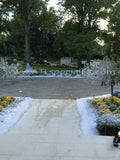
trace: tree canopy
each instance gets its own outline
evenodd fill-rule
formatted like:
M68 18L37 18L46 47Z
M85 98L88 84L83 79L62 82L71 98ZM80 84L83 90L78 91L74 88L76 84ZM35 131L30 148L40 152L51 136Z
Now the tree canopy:
M64 8L64 12L66 13L66 12L70 15L68 20L65 23L63 27L63 33L65 41L64 44L67 51L67 52L71 52L71 55L77 56L79 59L77 60L83 59L85 59L84 58L89 60L91 58L95 56L93 55L99 55L100 53L100 47L96 40L96 38L100 37L101 35L101 31L99 25L100 18L101 19L106 19L108 15L108 9L111 9L116 2L116 0L111 0L107 1L99 0L63 0L61 3ZM77 66L80 67L82 66Z
M12 12L12 18L9 22L9 25L6 30L10 34L7 34L7 38L11 52L11 53L16 54L19 56L24 56L25 51L27 56L27 60L28 62L30 58L30 54L34 55L34 57L41 56L39 55L44 54L49 55L51 50L52 53L53 47L54 37L58 26L57 21L58 23L58 19L55 13L54 9L50 8L51 9L47 10L47 1L37 0L33 1L31 0L27 0L21 1L15 0L17 1L5 1L2 4L1 8L4 8L5 12L5 14L10 14L8 13ZM26 46L25 48L23 47Z
M24 57L26 55L27 62L29 62L31 54L35 58L42 57L54 57L67 56L78 57L79 60L85 59L88 60L92 58L97 55L99 56L102 53L100 49L101 47L97 42L97 38L101 37L100 38L105 40L107 50L111 55L111 51L114 55L118 55L119 51L119 34L120 30L119 13L120 2L116 0L102 1L104 0L62 0L59 4L63 7L62 12L60 16L55 12L54 8L47 9L47 4L48 0L6 0L2 1L0 0L0 51L2 56L6 56L11 55L20 57ZM104 32L104 35L99 25L99 21L102 19L109 20L109 24L108 31ZM60 23L62 13L64 13L62 23ZM66 17L69 13L69 17Z
M106 44L108 44L109 52L109 56L114 59L117 60L120 56L120 44L119 46L120 42L120 22L119 20L120 14L119 10L120 6L120 1L118 1L115 6L111 9L113 10L110 10L109 15L109 20L108 31L106 35L107 35L105 39Z

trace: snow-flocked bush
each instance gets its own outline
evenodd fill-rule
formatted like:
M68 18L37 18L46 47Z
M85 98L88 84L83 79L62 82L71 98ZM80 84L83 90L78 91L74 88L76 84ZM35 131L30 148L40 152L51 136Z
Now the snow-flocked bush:
M19 63L15 64L8 64L8 62L6 62L2 57L0 63L0 67L1 73L0 78L7 79L11 79L16 78L19 73L19 71L20 67L21 67Z
M118 69L116 65L113 61L111 62L112 61L97 60L99 61L94 61L89 65L85 66L82 70L82 76L86 78L98 81L104 81L106 84L110 84L111 82L111 76L115 76L118 71Z
M97 129L98 129L100 134L103 135L115 135L115 134L119 129L120 131L120 119L117 117L113 115L109 115L105 114L107 115L103 115L97 118Z
M120 98L120 89L117 90L116 89L113 93L113 96L117 96L116 97Z

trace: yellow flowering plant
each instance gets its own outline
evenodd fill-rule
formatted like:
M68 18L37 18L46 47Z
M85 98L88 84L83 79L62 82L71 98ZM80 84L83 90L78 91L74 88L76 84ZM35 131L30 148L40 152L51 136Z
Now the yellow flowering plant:
M113 96L113 102L116 103L118 104L116 105L120 105L120 98Z
M6 99L8 97L4 96L0 96L0 101L2 101Z
M12 96L7 97L3 102L2 100L1 104L4 108L5 107L6 107L16 99Z
M118 114L120 114L120 98L114 96L112 97L97 98L93 98L93 101L92 101L94 105L96 105L99 110L99 112L101 115L106 114L112 115L113 113L113 115Z
M104 97L103 100L108 106L111 102L111 98L109 97Z
M101 109L99 113L102 115L105 114L112 115L112 111L111 113L110 109Z
M97 106L103 105L105 103L99 98L94 98L93 100L93 104L95 104Z
M4 106L0 105L0 111L2 111L3 107Z
M1 104L3 107L7 107L10 103L6 100L1 103Z
M111 104L111 107L115 108L116 106L116 104Z
M109 106L104 104L102 106L101 104L98 108L100 109L98 110L105 109L109 109Z
M100 133L100 134L105 135L113 135L113 131L117 131L120 126L120 98L114 96L112 97L105 97L100 99L100 98L93 98L93 103L96 107L97 106L98 110L98 114L99 114L96 122L97 124L97 128ZM107 132L105 132L105 127L107 124ZM99 104L99 101L102 105L96 105ZM103 105L102 103L101 100L102 102L103 100Z

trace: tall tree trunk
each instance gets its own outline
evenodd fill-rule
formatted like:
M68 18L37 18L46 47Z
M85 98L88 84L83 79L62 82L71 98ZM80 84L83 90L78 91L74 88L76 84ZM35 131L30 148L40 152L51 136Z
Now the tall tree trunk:
M115 77L113 77L115 76L111 77L111 96L113 96L113 91L115 83Z
M88 56L87 61L88 65L90 65L90 58Z
M29 22L28 15L29 17L28 8L28 0L24 0L25 5L24 10L25 10L24 13L25 13L24 18L25 32L25 47L26 61L28 65L30 62L30 56L31 52L30 47L30 35L29 37L30 31Z
M82 67L82 61L81 57L78 57L78 69L81 69Z
M111 84L111 96L113 96L113 84Z

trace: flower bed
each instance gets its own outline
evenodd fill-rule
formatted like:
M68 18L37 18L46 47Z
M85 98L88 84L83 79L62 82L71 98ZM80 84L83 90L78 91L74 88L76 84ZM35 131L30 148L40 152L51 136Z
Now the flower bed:
M0 111L2 111L4 107L8 107L15 99L15 97L11 96L8 97L4 96L0 96Z
M96 109L97 109L98 113L97 122L96 120L97 124L97 128L101 135L115 135L115 134L120 128L120 98L114 96L112 97L95 98L93 98L92 102Z
M26 97L27 98L21 97L11 97L13 96L7 97L5 96L1 96L0 99L0 109L1 107L0 116L0 134L2 134L6 133L9 129L11 127L17 122L20 117L30 105L32 101L32 98Z

